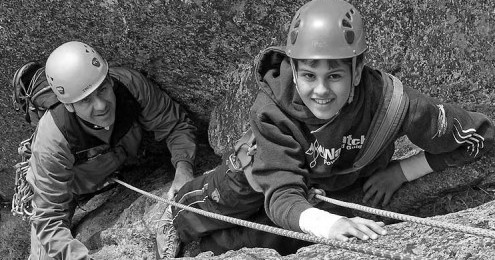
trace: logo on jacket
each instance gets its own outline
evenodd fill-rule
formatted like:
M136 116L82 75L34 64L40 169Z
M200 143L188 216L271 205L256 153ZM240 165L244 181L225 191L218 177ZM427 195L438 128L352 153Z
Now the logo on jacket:
M481 149L484 148L484 139L481 135L477 134L474 128L467 129L463 129L462 125L461 125L460 121L454 118L454 127L453 136L455 140L459 144L463 144L467 146L467 151L471 157L476 157Z
M361 149L363 145L366 137L362 134L359 138L355 138L354 139L352 135L348 135L343 137L341 147L337 148L326 148L322 145L316 140L311 144L309 148L305 153L313 158L310 163L310 168L314 168L316 166L318 158L322 157L324 165L330 165L334 164L341 155L342 149L349 150L357 149Z
M65 91L63 87L61 86L57 86L56 88L58 92L62 95L66 94L65 93Z
M365 138L364 134L363 136L362 134L360 138L353 138L352 135L348 135L343 137L343 141L342 148L346 148L346 150L359 149L361 149L363 144L364 144Z
M95 56L92 60L92 65L94 65L96 67L100 67L100 63L96 57Z
M447 128L447 123L445 110L443 105L442 104L438 104L440 105L437 105L439 112L438 111L437 122L437 131L433 137L431 138L439 137L443 136L446 132Z

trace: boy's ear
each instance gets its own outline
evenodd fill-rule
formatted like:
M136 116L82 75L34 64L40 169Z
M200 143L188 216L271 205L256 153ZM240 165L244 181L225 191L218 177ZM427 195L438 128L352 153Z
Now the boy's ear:
M364 66L364 62L360 62L356 64L356 68L354 72L353 78L353 82L354 86L355 86L359 85L361 78L362 73Z
M70 112L72 113L75 112L73 105L69 103L69 104L64 103L65 108Z

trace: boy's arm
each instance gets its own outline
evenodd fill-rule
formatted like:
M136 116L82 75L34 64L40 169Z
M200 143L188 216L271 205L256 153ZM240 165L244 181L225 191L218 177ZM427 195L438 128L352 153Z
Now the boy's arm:
M255 180L260 186L263 191L265 198L265 210L268 216L276 224L284 228L296 231L301 231L299 224L299 216L305 210L313 207L306 199L308 189L304 180L308 170L304 168L305 166L304 150L298 142L293 138L293 133L299 132L294 125L290 123L285 115L273 105L273 108L264 108L261 114L251 111L251 128L255 136L257 145L252 173Z
M448 167L463 165L478 158L493 147L495 131L493 123L487 116L480 113L467 111L456 105L444 103L420 93L413 89L405 87L404 89L409 97L410 103L407 115L404 122L402 130L414 144L425 150L425 158L430 168L435 171L440 171Z
M455 105L443 103L410 88L403 87L410 100L408 111L401 130L412 142L425 150L415 155L397 162L393 162L386 168L375 173L364 183L363 188L365 195L362 199L365 203L373 197L372 205L376 207L383 198L382 206L387 206L393 194L404 182L414 180L434 171L440 171L450 166L459 166L475 160L492 148L494 140L494 127L490 119L481 113L469 112Z

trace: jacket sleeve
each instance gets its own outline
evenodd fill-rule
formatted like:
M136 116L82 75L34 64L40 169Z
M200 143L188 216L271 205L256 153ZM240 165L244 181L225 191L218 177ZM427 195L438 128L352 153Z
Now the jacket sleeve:
M265 210L267 214L274 223L284 228L301 232L299 225L299 218L301 213L305 210L312 207L306 199L307 187L304 181L304 176L308 173L304 166L305 159L303 149L293 136L292 132L299 132L289 129L296 126L287 123L287 127L277 123L278 119L285 117L280 110L278 113L262 114L251 113L251 127L256 138L257 148L252 172L255 179L261 187L265 196Z
M181 108L179 104L173 100L163 91L143 75L135 70L123 68L112 68L111 73L114 73L119 80L128 87L131 92L136 98L141 107L141 114L139 118L140 123L145 130L154 132L155 139L158 141L165 139L169 150L172 156L171 160L174 166L180 161L187 161L193 166L196 154L196 140L195 136L196 128L188 117L185 111Z
M37 134L33 143L32 151L32 155L30 159L30 169L27 175L27 179L33 190L33 197L32 201L33 209L33 215L31 218L31 222L36 232L37 238L49 256L56 259L89 259L88 250L81 242L73 238L70 229L70 217L72 213L70 205L73 197L70 187L74 174L71 169L74 161L74 159L62 134L56 127L49 127L55 125L50 113L47 113L39 123L37 133L44 133L42 137Z
M428 163L434 171L440 171L448 167L459 166L471 162L493 148L495 131L493 123L486 115L480 113L467 111L458 106L453 104L443 103L435 99L420 93L413 89L404 87L405 92L409 96L410 102L408 110L403 126L402 130L414 144L425 150L425 155Z

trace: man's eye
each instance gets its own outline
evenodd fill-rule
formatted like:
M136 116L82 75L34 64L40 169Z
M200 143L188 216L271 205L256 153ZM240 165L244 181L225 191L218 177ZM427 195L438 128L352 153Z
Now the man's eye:
M82 99L81 102L84 103L88 103L90 100L90 98L88 97L86 97Z
M327 77L330 79L340 79L342 76L339 74L331 74Z
M98 90L98 92L102 93L106 91L108 87L105 85L101 86Z

